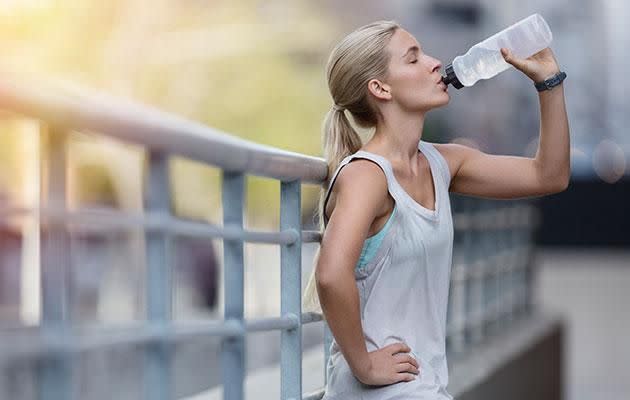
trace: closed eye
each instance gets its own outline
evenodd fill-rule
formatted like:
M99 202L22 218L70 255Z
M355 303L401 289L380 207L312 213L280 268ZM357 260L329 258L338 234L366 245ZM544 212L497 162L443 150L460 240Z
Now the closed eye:
M419 60L413 60L415 61L411 61L411 63L415 63Z

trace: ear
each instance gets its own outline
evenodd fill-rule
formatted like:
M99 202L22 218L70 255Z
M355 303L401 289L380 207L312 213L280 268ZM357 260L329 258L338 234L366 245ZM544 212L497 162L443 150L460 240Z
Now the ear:
M391 90L390 86L376 79L371 79L368 83L368 91L378 99L383 100L391 100L392 96L391 94Z

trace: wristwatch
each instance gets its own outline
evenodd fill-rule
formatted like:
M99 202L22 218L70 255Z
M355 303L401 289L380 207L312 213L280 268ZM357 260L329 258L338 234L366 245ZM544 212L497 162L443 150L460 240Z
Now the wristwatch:
M540 82L535 83L535 86L538 92L544 91L545 90L549 90L558 85L567 77L566 73L561 71L550 78Z

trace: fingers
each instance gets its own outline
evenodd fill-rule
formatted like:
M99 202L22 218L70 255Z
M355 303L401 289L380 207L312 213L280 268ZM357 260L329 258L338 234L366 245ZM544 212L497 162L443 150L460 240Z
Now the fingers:
M399 373L407 372L412 373L417 376L420 372L418 368L410 363L406 362L404 363L400 363L395 365L395 371Z
M403 343L395 343L390 345L393 357L396 358L396 361L402 364L406 363L411 365L416 369L420 368L420 365L414 356L413 358L409 353L411 349L407 344Z
M391 383L395 383L403 381L411 381L417 379L417 376L411 373L403 372L399 373L397 373L394 375L390 377Z
M420 365L417 360L408 353L400 352L402 353L397 353L393 355L393 356L397 363L401 364L405 364L406 363L410 364L415 368L420 368Z
M408 363L418 368L420 367L418 362L415 358L408 354L399 353L394 356L399 363Z
M398 374L398 376L403 376L405 381L410 382L408 381L412 381L417 378L416 377L414 374L410 374L405 373L401 374Z
M410 352L411 348L406 344L402 342L398 342L400 343L394 343L388 346L390 351L392 355L401 352Z
M503 46L500 50L501 53L505 61L513 65L513 56L510 50L504 47Z
M504 58L506 62L512 65L518 69L522 70L524 66L524 61L519 59L515 57L511 51L507 48L502 47L501 49L501 53Z
M408 345L402 342L398 342L400 343L395 343L388 346L391 353L394 357L399 363L403 363L407 362L418 368L420 367L418 362L415 358L410 355L411 349Z
M409 354L411 352L411 348L406 344L402 342L396 343L387 346L388 350L393 356L397 363L395 366L395 370L398 376L404 380L413 380L420 372L420 366L417 360Z

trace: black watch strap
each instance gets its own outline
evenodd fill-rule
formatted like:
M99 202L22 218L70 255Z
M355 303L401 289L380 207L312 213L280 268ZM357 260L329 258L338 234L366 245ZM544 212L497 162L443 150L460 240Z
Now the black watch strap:
M540 92L545 90L549 90L558 85L563 81L566 77L567 76L565 72L562 71L548 79L540 82L535 83L536 90Z

